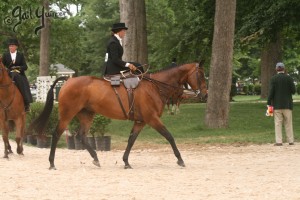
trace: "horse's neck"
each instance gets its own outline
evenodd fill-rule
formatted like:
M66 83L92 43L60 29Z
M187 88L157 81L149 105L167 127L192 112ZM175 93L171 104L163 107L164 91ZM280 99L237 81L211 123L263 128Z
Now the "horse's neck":
M180 81L180 77L179 74L178 74L173 70L167 70L167 71L155 73L151 75L151 78L161 82L165 83L169 85L175 86L178 85L179 81Z
M2 77L0 79L0 87L4 85L4 86L9 84L12 83L12 80L9 76L5 68L1 68L1 72L2 70L1 75Z

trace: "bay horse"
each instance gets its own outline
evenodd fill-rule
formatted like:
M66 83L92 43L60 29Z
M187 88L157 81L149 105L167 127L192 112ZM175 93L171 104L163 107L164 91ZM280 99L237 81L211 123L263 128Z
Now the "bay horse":
M134 122L133 127L129 136L127 147L123 155L123 160L125 164L125 169L132 168L128 161L129 154L134 143L140 132L147 123L150 126L160 133L170 144L177 159L177 164L184 167L185 165L180 153L176 145L174 138L164 125L160 119L167 101L175 91L182 87L183 83L188 83L197 95L205 97L207 93L206 83L204 76L204 67L196 63L190 63L181 65L176 67L145 75L141 80L138 87L134 91ZM102 78L90 76L81 76L73 78L69 78L61 88L58 99L59 103L59 121L53 134L51 148L49 157L50 169L56 169L54 162L56 148L58 140L72 119L76 116L80 123L80 128L79 132L82 138L87 134L93 120L95 113L98 113L109 118L121 120L126 120L128 119L124 114L123 110L129 113L128 95L126 89L122 84L114 90L110 82ZM60 77L54 81L48 92L44 109L35 121L29 126L39 134L41 134L45 128L53 107L53 89L58 81L65 79L64 77ZM81 141L94 160L92 164L101 167L96 153L83 138ZM116 94L119 93L119 100ZM121 101L124 107L120 106Z
M17 145L17 153L23 156L23 138L25 134L25 129L26 113L24 109L24 101L22 96L19 90L13 82L9 75L7 70L2 62L2 58L0 56L0 128L2 131L2 136L4 144L4 158L8 158L8 154L12 152L8 137L10 129L10 123L14 121L15 128L15 132L16 136L15 138Z
M179 113L179 107L182 100L190 97L192 97L184 93L185 88L186 89L188 90L188 85L185 83L181 89L178 89L166 103L168 112L168 114L175 115L178 113ZM171 106L171 110L170 108Z

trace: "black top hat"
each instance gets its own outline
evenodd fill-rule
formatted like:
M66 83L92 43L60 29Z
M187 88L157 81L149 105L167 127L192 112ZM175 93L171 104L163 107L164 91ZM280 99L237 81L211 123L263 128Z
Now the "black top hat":
M129 29L125 26L125 23L116 23L114 24L113 25L111 31L121 30L125 29L125 30Z
M17 39L12 38L8 40L8 45L17 45L18 47L19 44Z

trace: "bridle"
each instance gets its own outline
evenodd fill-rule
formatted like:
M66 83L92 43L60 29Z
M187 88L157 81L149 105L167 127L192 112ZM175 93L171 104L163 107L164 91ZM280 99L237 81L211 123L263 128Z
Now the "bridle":
M188 75L188 77L192 76L193 73L196 72L195 77L196 75L197 87L199 87L195 90L193 90L195 94L195 98L196 97L201 93L201 88L200 90L201 86L199 74L198 71L199 73L199 65L197 62L195 68L192 72L191 71Z
M195 90L191 90L195 93L195 97L197 97L201 92L201 84L199 78L199 65L197 62L194 70L188 73L187 76L188 77L192 76L194 72L195 73L196 71L195 77L196 75L197 85L197 89ZM183 89L182 86L174 86L151 78L151 74L150 73L149 77L145 76L142 78L151 82L159 88L158 84L159 85L171 88L174 90L179 90ZM164 92L160 89L158 90L162 93ZM191 89L186 89L189 90Z

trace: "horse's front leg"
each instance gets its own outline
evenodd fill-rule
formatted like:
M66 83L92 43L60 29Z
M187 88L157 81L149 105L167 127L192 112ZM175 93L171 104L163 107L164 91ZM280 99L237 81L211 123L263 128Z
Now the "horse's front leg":
M157 120L153 121L152 121L148 124L150 125L156 130L163 136L165 137L170 144L172 148L174 153L178 160L177 163L180 166L185 167L185 165L180 153L178 149L174 139L172 135L171 134L161 122L158 118Z
M8 157L9 151L9 147L11 152L11 149L8 138L8 128L6 127L5 126L2 130L2 136L4 144L4 158L10 158Z
M20 155L24 155L23 152L23 138L17 137L16 136L17 149L17 153Z
M97 153L95 151L90 145L87 141L85 135L85 133L81 133L77 135L76 136L76 137L80 137L81 143L82 143L84 148L87 149L91 156L94 160L93 159L93 164L97 166L98 167L100 167L100 163L98 159Z
M128 159L131 149L134 144L134 143L140 132L143 128L145 125L145 123L143 122L136 122L136 120L132 129L129 137L127 146L123 156L123 160L125 164L125 169L130 169L132 168L128 161Z
M7 143L8 141L7 148L9 154L13 154L13 153L9 140L8 139Z
M25 117L24 117L21 122L19 122L15 123L19 125L16 126L16 140L15 138L17 145L17 153L20 155L24 155L23 152L23 139L25 131L25 126L24 128L25 122Z

